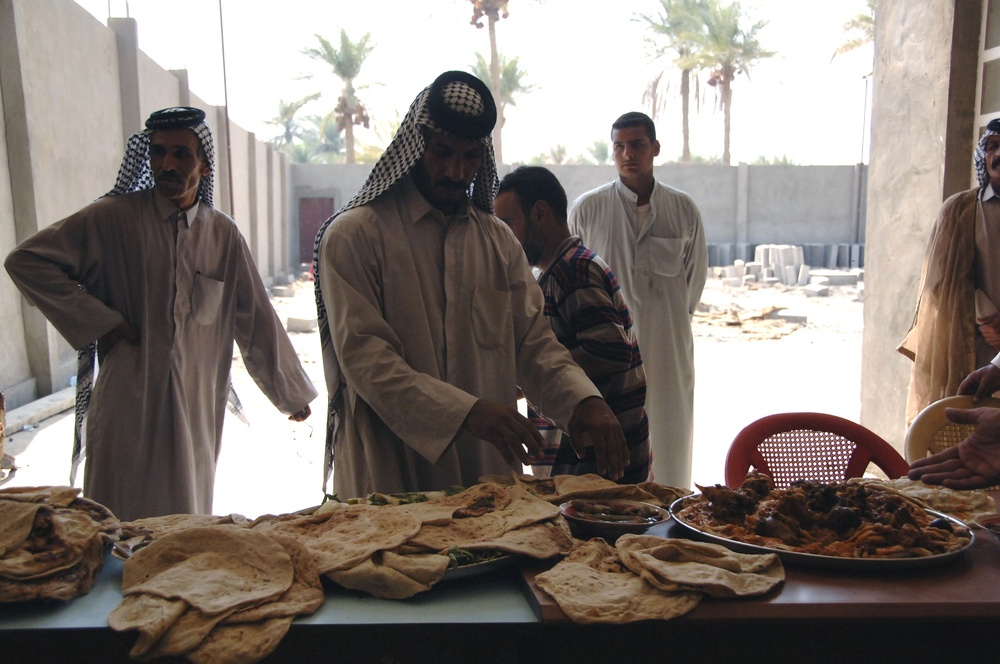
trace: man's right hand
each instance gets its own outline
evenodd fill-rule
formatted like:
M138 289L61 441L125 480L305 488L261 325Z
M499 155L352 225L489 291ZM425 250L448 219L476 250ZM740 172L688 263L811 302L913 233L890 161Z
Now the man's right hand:
M958 389L958 395L972 395L974 403L984 398L992 396L996 391L1000 390L1000 369L992 364L989 364L974 371L967 376L960 385Z
M103 360L113 347L120 341L124 340L134 345L139 343L139 335L131 326L127 320L123 320L120 324L98 339L98 351L99 359Z
M515 465L515 459L526 465L530 456L539 456L542 452L543 439L533 424L515 409L502 403L479 399L468 413L464 425L471 434L494 445L510 465Z

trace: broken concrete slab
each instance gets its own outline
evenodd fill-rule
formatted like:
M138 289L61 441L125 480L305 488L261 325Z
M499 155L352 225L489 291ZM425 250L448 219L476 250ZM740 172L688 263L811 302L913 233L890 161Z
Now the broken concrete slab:
M289 332L310 332L316 329L318 324L316 318L302 318L288 317L286 324L286 330Z

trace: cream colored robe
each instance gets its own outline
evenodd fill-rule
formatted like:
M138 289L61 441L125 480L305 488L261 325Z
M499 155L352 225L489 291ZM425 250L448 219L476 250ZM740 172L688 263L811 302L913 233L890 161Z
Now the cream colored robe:
M617 277L634 322L647 382L646 407L653 458L653 479L658 483L687 488L691 487L691 467L693 454L694 348L691 318L699 302L707 277L707 248L699 210L687 194L656 181L646 222L636 233L637 196L618 179L577 198L569 214L570 233L579 235L585 245L603 258Z
M462 428L470 408L481 398L517 406L517 387L564 428L578 402L600 394L553 334L543 315L543 298L516 238L502 222L470 205L450 223L424 199L407 176L373 202L341 213L330 225L321 240L321 287L329 317L332 343L345 382L334 440L334 491L344 499L370 493L444 489L451 485L472 485L485 473L509 473L512 469L492 445L472 436Z
M980 188L975 188L951 196L943 203L933 229L923 261L917 306L911 327L897 350L914 361L911 372L906 411L907 424L926 406L945 397L955 395L961 382L976 366L975 254L975 226Z
M273 404L286 415L298 411L318 395L301 365L270 301L245 241L228 215L201 204L192 225L177 221L175 205L152 190L101 199L22 242L9 256L5 265L18 286L74 348L80 348L116 327L125 317L141 337L136 346L122 340L102 357L88 416L84 495L105 505L123 520L174 513L210 513L235 340L251 375Z

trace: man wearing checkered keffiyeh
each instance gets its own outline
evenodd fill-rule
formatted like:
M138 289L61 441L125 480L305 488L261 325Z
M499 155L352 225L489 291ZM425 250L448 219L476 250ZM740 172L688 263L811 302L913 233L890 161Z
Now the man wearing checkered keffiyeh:
M991 362L1000 364L1000 264L997 257L1000 252L1000 119L990 121L975 150L974 157L978 186L951 196L943 204L932 232L923 263L917 307L912 326L897 350L913 360L906 413L907 424L925 407L945 397L955 395L963 379L972 371Z
M555 338L542 314L543 300L519 244L505 224L492 216L492 200L498 183L490 135L496 121L496 108L487 86L465 72L445 72L415 98L396 135L358 194L320 229L316 239L314 265L322 348L330 403L324 488L332 469L335 494L345 498L379 492L427 491L476 484L484 474L508 474L539 449L538 431L517 410L518 385L555 422L592 439L611 476L619 478L628 454L619 425L596 389Z
M239 345L246 367L274 406L297 420L308 416L308 403L317 395L273 309L244 239L231 218L212 207L214 150L203 110L181 107L157 111L146 121L146 130L131 138L114 189L96 202L26 239L8 256L5 265L16 285L75 349L96 348L100 370L92 374L93 354L81 354L78 415L87 412L84 494L108 507L122 520L178 513L211 513L215 473L230 382L234 342Z

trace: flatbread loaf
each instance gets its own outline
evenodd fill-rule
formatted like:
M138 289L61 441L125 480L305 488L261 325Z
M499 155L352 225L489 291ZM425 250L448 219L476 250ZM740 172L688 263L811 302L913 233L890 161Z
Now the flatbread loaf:
M320 574L351 568L370 558L375 552L394 548L406 542L421 529L421 520L408 511L397 510L394 506L349 505L343 508L326 513L273 521L259 519L253 529L268 534L289 536L303 543L313 556Z
M626 534L617 540L616 548L623 565L638 575L651 585L664 591L699 591L713 597L730 597L760 595L770 591L785 579L783 564L776 554L746 554L734 552L721 545L680 539L668 539L647 535Z
M467 545L498 538L507 532L536 523L552 519L559 515L558 507L534 495L525 489L513 486L507 487L493 484L488 488L492 492L499 490L509 496L509 501L504 507L485 512L478 516L458 518L458 511L453 522L445 526L439 525L425 525L409 540L410 544L441 552L453 547L463 548Z
M609 562L606 549L607 543L597 538L587 543L549 570L535 577L535 581L538 587L553 597L560 607L575 623L624 623L650 619L669 619L687 613L699 603L702 594L697 592L666 593L650 585L637 575L619 566Z
M294 573L291 558L281 544L262 533L234 525L191 528L168 534L135 553L124 565L122 587L123 595L142 593L183 600L192 606L208 614L216 614L253 605L279 596L291 585Z

